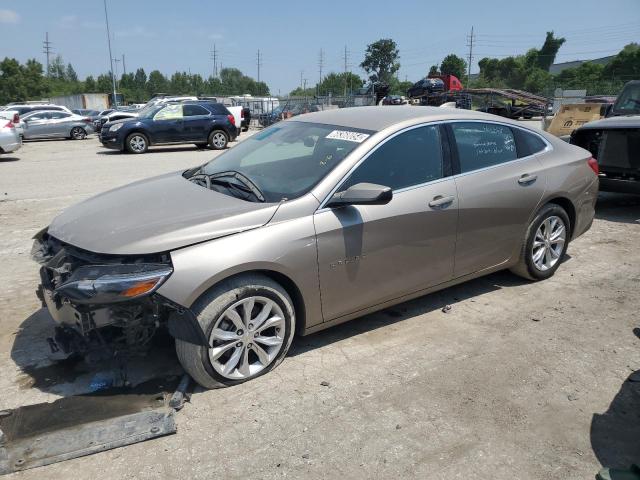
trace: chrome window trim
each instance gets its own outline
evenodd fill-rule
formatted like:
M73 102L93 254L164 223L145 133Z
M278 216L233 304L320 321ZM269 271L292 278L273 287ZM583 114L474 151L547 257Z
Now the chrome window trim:
M425 122L407 127L392 134L381 141L370 150L336 183L336 185L321 202L315 213L331 209L325 206L338 189L349 177L368 157L385 143L398 135L404 133L413 129L425 126L455 123L487 123L494 124L511 128L516 128L526 133L535 135L542 140L545 145L544 149L533 154L523 157L519 157L509 161L454 175L407 187L393 191L394 193L401 193L408 190L425 186L448 179L460 177L520 161L528 159L548 152L553 151L553 146L544 136L530 129L509 123L491 119L487 120L483 119L450 119L446 120L437 120Z

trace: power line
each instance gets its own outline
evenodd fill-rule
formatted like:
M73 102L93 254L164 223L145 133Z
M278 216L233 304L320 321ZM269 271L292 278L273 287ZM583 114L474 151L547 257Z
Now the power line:
M49 41L48 32L46 32L45 39L45 41L43 41L43 51L46 55L46 75L49 76L50 74L50 55L53 49L51 48L52 42Z

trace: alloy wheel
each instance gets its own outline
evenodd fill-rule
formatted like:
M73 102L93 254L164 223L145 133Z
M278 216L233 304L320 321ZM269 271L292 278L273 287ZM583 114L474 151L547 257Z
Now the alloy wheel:
M135 135L130 138L129 143L131 149L137 153L139 153L143 152L146 148L146 139L140 135Z
M71 135L74 140L81 140L85 138L86 135L85 130L79 127L74 127L71 132Z
M219 132L212 134L212 139L211 141L214 147L219 149L223 148L226 144L227 140L224 134L220 132Z
M285 318L281 308L274 300L261 296L251 296L235 302L222 313L215 323L210 336L209 360L217 373L228 379L235 380L244 380L257 375L272 363L277 357L284 345L285 331Z
M537 230L533 241L532 250L532 258L534 266L540 271L546 271L554 267L560 259L563 252L566 239L566 234L567 230L564 222L559 216L550 216L544 220Z

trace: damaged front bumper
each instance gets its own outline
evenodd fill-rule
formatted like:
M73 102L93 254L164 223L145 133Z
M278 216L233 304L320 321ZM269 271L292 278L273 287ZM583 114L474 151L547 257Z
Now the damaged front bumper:
M167 328L172 336L191 343L206 345L206 339L193 313L189 309L170 301L155 292L173 272L169 254L158 254L143 256L102 255L82 250L62 242L42 231L35 237L32 252L33 259L41 264L40 273L41 283L38 288L37 295L57 325L54 338L49 341L52 351L61 350L66 354L109 356L116 354L143 352L158 329Z

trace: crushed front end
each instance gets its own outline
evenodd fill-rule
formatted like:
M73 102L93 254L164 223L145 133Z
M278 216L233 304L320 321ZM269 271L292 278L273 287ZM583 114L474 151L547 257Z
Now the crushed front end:
M191 331L196 323L191 312L156 293L158 289L173 272L170 255L166 253L138 256L97 254L80 249L60 241L44 231L35 236L31 257L41 265L40 272L41 283L38 289L38 296L57 324L54 335L49 341L53 353L60 351L67 355L77 354L83 356L89 364L117 357L125 357L145 352L152 338L159 329L168 327L172 334L179 338L188 337L195 343L201 343L201 333L197 330Z

